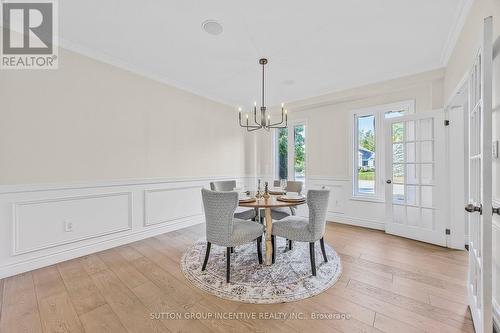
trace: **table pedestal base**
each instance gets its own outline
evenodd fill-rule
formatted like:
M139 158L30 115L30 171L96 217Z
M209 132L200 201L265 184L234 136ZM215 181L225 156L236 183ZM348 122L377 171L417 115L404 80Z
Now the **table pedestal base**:
M272 232L272 218L271 209L269 208L265 208L265 226L266 230L265 234L266 254L265 264L267 265L271 265L272 263L272 251L273 251L271 238Z

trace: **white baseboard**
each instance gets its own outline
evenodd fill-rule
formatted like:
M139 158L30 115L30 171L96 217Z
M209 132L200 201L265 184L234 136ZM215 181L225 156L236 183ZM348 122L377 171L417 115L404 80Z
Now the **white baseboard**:
M130 233L126 235L117 237L107 240L72 248L71 249L53 253L4 266L0 266L0 279L18 274L40 268L48 266L64 261L102 251L115 247L127 244L147 238L156 236L165 233L204 223L204 216L197 216L189 219L170 224Z
M333 213L329 212L327 215L327 221L339 223L356 226L379 230L385 230L385 223L381 221L369 219L347 216L343 214Z

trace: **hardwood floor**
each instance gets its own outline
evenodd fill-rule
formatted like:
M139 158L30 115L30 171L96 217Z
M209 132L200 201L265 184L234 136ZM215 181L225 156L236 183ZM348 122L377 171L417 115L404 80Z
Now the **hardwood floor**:
M192 287L180 271L180 257L186 248L204 235L204 224L173 232L37 270L0 280L0 333L30 332L225 332L473 332L473 327L466 303L466 277L467 255L465 251L456 251L389 235L378 231L330 223L326 227L325 241L334 247L341 256L344 270L341 279L329 290L315 297L292 303L269 305L247 304L223 300ZM260 320L249 318L241 320L195 319L189 321L182 316L195 313L210 314L225 312L262 314L301 313L308 319ZM310 319L313 314L347 314L349 319ZM181 319L151 319L151 313L180 313Z

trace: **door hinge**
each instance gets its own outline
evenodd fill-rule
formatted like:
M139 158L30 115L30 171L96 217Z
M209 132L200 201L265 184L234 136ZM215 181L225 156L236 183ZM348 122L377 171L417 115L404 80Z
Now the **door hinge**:
M446 235L450 235L451 234L451 230L449 229L445 229L445 233Z
M450 124L450 120L444 120L444 126L449 126Z

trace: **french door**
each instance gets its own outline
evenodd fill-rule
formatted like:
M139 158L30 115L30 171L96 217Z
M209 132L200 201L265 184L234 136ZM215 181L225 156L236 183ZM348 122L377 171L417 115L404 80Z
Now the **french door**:
M484 29L481 47L477 54L469 76L468 120L469 154L469 168L468 204L466 208L468 213L469 239L468 290L468 301L475 327L477 333L492 333L492 194L492 46L492 18L490 17L484 20Z
M417 113L385 120L386 166L386 211L387 217L386 232L404 237L440 245L446 246L445 217L445 170L444 111L437 111Z

